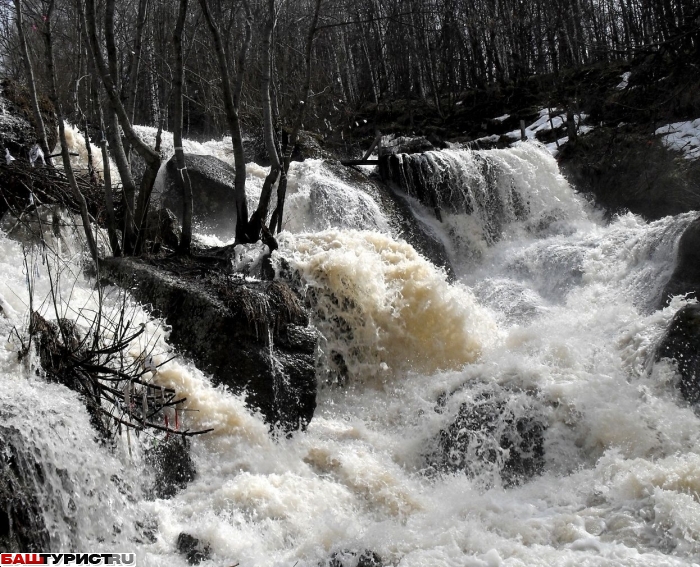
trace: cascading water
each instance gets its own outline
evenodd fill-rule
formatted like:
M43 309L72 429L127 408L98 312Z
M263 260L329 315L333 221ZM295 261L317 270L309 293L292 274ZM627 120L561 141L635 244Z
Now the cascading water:
M401 154L390 156L381 169L382 177L394 183L416 201L417 208L422 211L424 217L439 217L440 223L433 221L433 225L444 234L458 264L465 264L465 260L478 259L487 247L502 239L521 237L530 234L541 236L564 229L571 230L576 220L585 218L580 200L576 198L559 171L555 161L535 144L521 144L512 149L483 151L461 150L432 151L421 154Z
M380 208L358 196L326 191L327 197L361 209L352 227L306 216L313 177L336 183L320 163L303 164L293 187L304 222L289 221L297 231L284 234L277 254L281 272L297 275L323 339L319 358L325 383L309 430L273 440L260 417L246 409L240 398L210 384L206 376L182 358L169 362L153 379L187 396L187 420L193 428L215 427L215 432L192 440L191 451L198 475L184 490L168 500L148 496L149 477L136 443L131 458L124 437L113 451L93 441L87 415L69 391L35 377L31 365L19 363L12 343L1 352L3 421L25 433L25 449L43 466L42 510L54 550L106 548L137 551L139 565L187 565L175 542L183 531L208 543L211 555L202 565L279 566L354 565L370 550L387 565L416 566L464 565L469 567L594 565L677 566L700 562L700 431L696 415L678 399L672 365L654 362L654 348L683 299L676 297L666 309L653 309L672 268L676 242L694 215L679 215L648 224L630 214L603 225L559 175L555 161L536 145L486 152L449 151L399 159L420 165L424 183L434 178L432 202L415 193L417 214L432 215L437 205L444 222L433 221L449 243L461 280L455 284L405 243L394 240ZM28 300L19 244L0 239L3 337L22 323ZM165 353L164 329L137 308L135 318L148 324L145 339ZM91 306L95 297L88 283L78 276L72 299ZM47 294L45 266L37 262L36 295ZM134 344L133 357L144 347Z

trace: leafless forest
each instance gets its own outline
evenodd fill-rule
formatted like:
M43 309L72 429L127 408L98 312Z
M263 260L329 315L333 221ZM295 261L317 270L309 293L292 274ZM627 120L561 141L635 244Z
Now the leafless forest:
M121 179L126 216L121 243L113 231L113 252L130 254L139 251L139 235L160 161L158 151L141 141L130 126L143 123L174 132L176 148L183 136L192 138L231 135L236 162L237 239L242 242L256 241L281 229L286 181L293 143L302 128L330 135L356 107L398 98L422 100L440 114L466 89L513 84L535 74L554 73L595 63L662 53L675 65L698 65L700 6L692 0L385 0L303 0L296 2L277 0L105 0L5 0L0 11L0 53L3 76L30 86L35 118L40 119L38 97L47 96L56 108L59 125L66 119L93 133L104 131ZM245 199L245 158L241 142L244 134L263 140L272 168L256 211L248 212ZM147 165L143 179L135 179L129 168L129 154L137 153ZM182 249L189 250L191 230L185 210ZM113 197L108 189L105 202L110 219ZM182 149L175 153L184 168ZM278 193L271 211L273 186Z

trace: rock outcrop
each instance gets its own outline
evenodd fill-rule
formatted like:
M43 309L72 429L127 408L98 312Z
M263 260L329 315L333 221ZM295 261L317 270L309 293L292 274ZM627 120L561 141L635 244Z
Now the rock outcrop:
M656 357L657 361L663 358L674 360L680 377L678 387L683 397L692 404L700 403L700 304L689 304L680 309L673 318L665 335L658 348Z
M679 244L676 266L672 275L662 294L662 304L667 305L672 296L688 294L688 296L696 299L700 297L700 217L692 222L686 229L680 239Z
M153 468L156 474L154 492L157 497L163 499L170 498L186 487L196 476L196 469L189 452L189 441L184 437L171 436L163 440L156 446L146 452L146 459Z
M315 354L316 334L309 326L308 316L300 301L285 283L278 281L252 281L248 279L219 273L200 279L180 277L161 268L130 258L109 258L102 263L103 277L128 289L136 299L150 306L156 315L163 316L171 328L170 340L174 346L195 360L200 368L211 373L214 382L224 384L237 393L245 393L247 404L259 409L270 424L288 431L306 426L312 418L316 404Z

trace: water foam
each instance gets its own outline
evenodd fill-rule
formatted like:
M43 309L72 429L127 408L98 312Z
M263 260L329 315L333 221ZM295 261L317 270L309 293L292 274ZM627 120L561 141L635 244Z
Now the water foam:
M445 275L406 243L393 240L390 236L374 232L328 230L317 233L284 236L281 240L282 255L300 275L315 314L315 322L327 342L329 364L345 368L354 379L393 374L406 369L425 372L458 367L477 360L484 344L491 341L497 330L486 311L479 307L469 289L448 284Z
M280 253L306 286L329 361L333 350L341 354L348 367L349 387L320 390L317 412L307 431L272 441L263 422L227 390L212 387L205 375L182 357L167 363L153 379L188 396L188 427L215 427L215 433L193 439L191 451L199 477L171 500L146 500L138 488L147 476L135 440L133 463L122 443L113 454L92 441L86 413L66 389L41 382L19 364L11 344L2 356L2 409L14 408L12 418L40 447L41 460L66 473L50 474L63 503L46 513L56 530L55 547L114 546L137 551L144 566L187 565L175 550L178 535L184 531L211 544L210 565L326 565L333 552L374 550L389 564L407 566L567 566L572 564L673 567L696 564L700 556L699 433L697 416L676 395L673 365L654 362L654 349L674 313L687 301L677 297L663 311L652 308L672 267L678 238L694 215L682 215L648 224L629 214L606 226L579 214L575 198L557 194L569 190L553 175L536 171L541 157L503 149L505 162L534 159L530 188L541 175L540 195L551 211L557 201L574 204L553 229L531 230L530 216L505 225L502 237L489 243L455 286L409 246L383 233L334 229L312 234L284 234ZM530 400L546 425L544 474L506 490L486 467L487 480L458 473L425 475L427 455L463 405L489 390ZM26 319L27 299L20 246L0 237L0 301L7 320L0 318L3 335ZM137 309L133 320L147 324L144 342L133 345L133 357L141 354L149 342L165 357L167 330ZM79 276L75 285L62 288L80 304L92 305L92 286ZM45 267L31 263L39 295L48 293ZM137 522L155 526L155 541L147 540ZM63 524L62 512L79 518ZM115 470L123 484L108 479ZM64 486L61 475L76 479Z
M432 224L446 235L452 249L453 261L476 260L498 240L547 235L571 229L573 223L587 219L585 203L575 195L559 171L556 161L539 143L523 143L513 148L498 150L447 150L428 152L421 154L401 154L390 158L387 176L424 208L423 216L431 209L439 210L443 222Z

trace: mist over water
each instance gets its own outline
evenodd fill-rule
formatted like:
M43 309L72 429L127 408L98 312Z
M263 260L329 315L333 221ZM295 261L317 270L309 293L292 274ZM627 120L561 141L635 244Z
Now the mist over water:
M112 452L89 436L89 418L73 393L35 377L36 360L17 363L15 342L1 349L3 424L24 431L27 448L44 464L43 502L53 550L135 549L143 566L187 565L174 544L183 531L209 543L212 557L201 565L325 566L333 553L345 551L344 564L353 565L364 550L377 552L388 566L667 566L700 564L700 432L698 418L676 393L674 368L666 362L653 363L655 347L684 298L656 311L659 295L673 268L677 242L693 213L647 223L630 213L607 224L565 183L554 160L540 146L525 144L508 150L431 152L423 158L442 181L433 187L443 213L442 224L414 191L412 205L444 240L459 277L454 281L390 232L391 223L371 196L338 178L319 161L294 165L290 187L290 219L276 255L279 271L296 275L320 333L318 409L307 430L289 438L269 436L268 426L237 397L215 386L192 363L177 357L153 378L159 384L175 387L187 397L191 428L214 427L213 433L191 441L198 477L170 501L149 497L150 476L137 442L122 437ZM463 470L435 465L444 435L465 407L498 407L492 428L475 432L479 445ZM542 425L543 461L537 475L511 482L504 475L511 450L498 447L499 433L520 417ZM3 339L26 319L28 300L20 245L1 237L0 300L7 318L0 318ZM130 351L135 356L154 343L163 361L168 353L167 328L133 305L134 319L147 325L147 333ZM95 293L76 267L77 285L63 289L73 306L95 306ZM47 266L37 257L29 262L38 296L48 294ZM262 174L249 166L249 181Z

